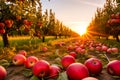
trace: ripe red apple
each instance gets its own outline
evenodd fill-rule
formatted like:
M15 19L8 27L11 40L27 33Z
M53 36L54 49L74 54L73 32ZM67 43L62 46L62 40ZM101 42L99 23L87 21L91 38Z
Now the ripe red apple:
M119 76L120 76L120 61L118 60L112 60L114 61L110 61L107 65L107 72L112 75Z
M4 80L5 76L6 78L7 73L6 69L2 66L0 66L0 80Z
M17 21L21 20L21 16L17 15L16 18Z
M5 23L7 28L11 28L13 24L13 20L5 20Z
M113 47L112 50L113 53L118 53L118 48Z
M13 64L16 65L23 65L26 60L26 57L20 54L18 54L14 56L12 60Z
M34 75L41 78L49 75L50 64L45 60L41 60L36 63L35 64L33 67L32 71Z
M97 78L91 77L87 77L85 78L81 79L83 80L99 80Z
M68 45L70 46L67 46L67 50L69 51L73 50L73 46L72 45Z
M24 64L26 68L31 68L36 64L34 63L38 62L38 58L34 56L29 56L26 60Z
M96 49L94 47L90 46L89 49L90 51L94 51Z
M28 24L28 20L24 19L26 20L23 20L23 24L26 25Z
M21 54L25 56L27 55L27 52L25 50L21 50L17 53L20 54Z
M97 51L101 51L101 46L97 46L96 49Z
M75 59L77 55L76 52L72 51L74 52L70 52L69 55L73 56Z
M4 23L0 22L0 29L3 29L5 25Z
M80 80L84 78L89 76L89 72L86 66L81 63L74 63L70 64L66 70L67 75L69 79L70 80Z
M43 51L45 52L49 49L47 47L43 47L42 50Z
M108 47L103 45L102 47L102 51L107 51Z
M74 50L78 53L81 53L82 48L78 47Z
M5 29L0 29L0 34L4 34L5 33Z
M107 51L107 53L112 53L112 48L108 48Z
M86 52L86 50L85 49L81 49L80 53L83 54L87 53Z
M60 72L61 72L61 70L59 66L55 65L51 65L49 71L49 78L53 78L54 79L58 77Z
M61 63L64 69L65 69L71 64L75 62L75 58L73 56L67 55L65 56L61 59Z
M85 65L88 69L90 73L94 74L98 74L101 73L103 65L102 67L102 63L99 59L95 58L91 58L87 60L86 60L84 64L85 64Z

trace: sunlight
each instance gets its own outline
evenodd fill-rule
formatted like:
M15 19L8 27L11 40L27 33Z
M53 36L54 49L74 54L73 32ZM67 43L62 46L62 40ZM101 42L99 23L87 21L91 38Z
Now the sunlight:
M88 23L87 25L85 22L81 22L81 23L78 24L80 25L77 25L73 28L74 32L75 30L78 34L83 35L88 31L86 31Z

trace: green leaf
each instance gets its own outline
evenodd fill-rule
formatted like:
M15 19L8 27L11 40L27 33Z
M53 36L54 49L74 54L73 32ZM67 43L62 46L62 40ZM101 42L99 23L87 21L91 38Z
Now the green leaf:
M30 79L31 80L39 80L39 78L33 75Z
M68 80L68 78L66 72L67 71L60 73L60 74L57 80Z
M29 77L33 75L32 72L32 70L30 69L25 69L23 70L23 74L25 77Z

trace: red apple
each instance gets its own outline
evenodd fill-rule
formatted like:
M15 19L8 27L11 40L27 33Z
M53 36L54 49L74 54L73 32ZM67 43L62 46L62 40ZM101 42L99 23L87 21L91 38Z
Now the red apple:
M113 53L118 53L118 48L113 47L112 50Z
M103 45L102 47L102 51L107 51L108 47Z
M54 79L58 77L61 70L60 67L59 67L56 65L51 65L49 71L49 78L53 78Z
M73 56L67 55L65 56L61 59L61 63L64 69L65 69L71 64L75 62L75 58Z
M95 58L91 58L87 60L86 60L84 64L85 64L85 65L88 69L90 73L94 74L98 74L101 73L102 69L102 63L99 59Z
M99 80L97 78L91 77L87 77L85 78L81 79L83 80Z
M97 46L96 49L97 51L101 51L102 47L101 49L101 46Z
M118 60L112 60L114 61L110 61L107 65L107 72L112 75L119 76L120 76L120 61Z
M21 16L17 15L16 18L17 21L21 20Z
M73 56L75 59L77 55L76 52L70 52L69 55Z
M90 46L89 49L90 51L94 51L96 49L94 47Z
M0 66L0 80L4 80L7 74L7 73L6 69L2 66Z
M12 60L13 64L16 65L23 65L26 60L26 57L20 54L18 54L14 56Z
M5 20L5 25L6 23L7 28L11 28L13 24L13 20Z
M47 76L48 76L50 67L50 64L45 60L41 60L36 63L34 64L36 65L34 65L32 70L34 75L41 78Z
M86 50L85 49L81 49L80 53L83 54L87 53L86 52Z
M0 29L3 29L5 25L4 23L0 22Z
M5 29L0 29L0 34L4 34L5 33Z
M78 47L74 50L78 53L81 53L82 48Z
M42 50L43 51L45 52L49 49L47 47L43 47Z
M73 46L72 45L68 45L70 46L67 46L67 50L69 51L73 50Z
M23 20L23 24L26 25L28 24L28 20L24 19L26 20Z
M21 54L25 56L27 55L27 52L25 50L21 50L17 53L20 54Z
M81 63L74 63L70 64L66 70L67 75L69 79L70 80L80 80L84 78L89 76L89 72L86 66Z
M34 66L37 61L38 63L38 58L34 56L31 56L27 58L24 64L26 68L32 68Z
M108 48L107 51L107 53L112 53L112 48Z

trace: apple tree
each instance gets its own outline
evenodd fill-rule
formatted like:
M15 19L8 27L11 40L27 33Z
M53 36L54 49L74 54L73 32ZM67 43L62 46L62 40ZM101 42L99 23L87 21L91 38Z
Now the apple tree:
M12 32L18 32L18 34L27 33L31 33L32 35L36 34L35 35L37 34L37 36L39 35L39 31L37 31L38 27L40 30L41 22L42 13L41 6L42 8L40 1L41 0L2 0L0 3L0 34L1 34L3 39L4 47L8 47L9 46L8 35L12 34ZM37 6L39 11L38 13L37 8ZM37 4L39 5L36 5Z

